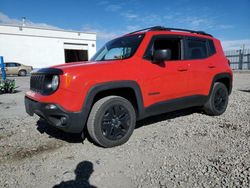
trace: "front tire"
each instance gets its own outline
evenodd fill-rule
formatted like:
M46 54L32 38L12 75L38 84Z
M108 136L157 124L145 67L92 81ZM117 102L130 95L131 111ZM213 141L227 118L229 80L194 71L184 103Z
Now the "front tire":
M117 96L109 96L101 99L96 102L93 106L90 113L87 124L87 129L89 134L94 141L96 143L102 146L107 148L116 146L121 145L128 141L133 132L136 122L136 116L135 111L131 103L127 99Z
M26 76L27 75L27 71L25 70L21 70L18 72L18 76Z
M208 101L207 102L204 106L203 108L206 114L214 116L217 116L223 114L226 110L228 103L228 92L227 88L223 83L217 82L216 82L213 87L211 94Z

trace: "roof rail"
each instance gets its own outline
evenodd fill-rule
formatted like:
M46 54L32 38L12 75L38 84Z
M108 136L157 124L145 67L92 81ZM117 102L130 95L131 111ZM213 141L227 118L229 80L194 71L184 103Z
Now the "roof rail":
M154 27L150 27L138 30L134 31L130 33L127 34L131 34L143 31L147 31L160 30L165 30L165 28L161 26L152 26Z
M198 31L186 29L176 28L168 28L161 26L155 26L147 28L146 28L135 31L134 31L128 34L131 34L143 31L160 31L164 30L169 31L182 31L186 32L199 34L204 35L210 36L213 37L212 35L207 33L203 31Z
M166 28L166 30L175 31L181 31L193 33L204 35L210 36L213 37L212 35L207 33L203 31L198 31L186 29L174 28Z

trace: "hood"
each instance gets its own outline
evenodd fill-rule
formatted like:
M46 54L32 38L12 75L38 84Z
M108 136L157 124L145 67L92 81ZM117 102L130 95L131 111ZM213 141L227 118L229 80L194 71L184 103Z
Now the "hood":
M66 63L53 66L49 67L52 68L56 68L61 69L73 67L84 66L86 66L86 64L92 63L94 62L84 61L80 61L82 62L78 62Z
M76 71L76 70L78 71L82 69L86 69L97 67L101 67L107 65L116 64L121 61L120 60L117 60L113 61L97 61L99 62L92 61L76 62L72 63L68 63L57 65L51 67L49 68L54 68L63 70L63 72L67 72Z

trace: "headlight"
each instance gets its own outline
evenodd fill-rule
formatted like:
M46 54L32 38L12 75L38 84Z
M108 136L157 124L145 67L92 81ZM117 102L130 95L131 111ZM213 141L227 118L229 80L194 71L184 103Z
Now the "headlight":
M59 76L58 75L54 75L52 78L51 87L54 92L58 87L59 85Z

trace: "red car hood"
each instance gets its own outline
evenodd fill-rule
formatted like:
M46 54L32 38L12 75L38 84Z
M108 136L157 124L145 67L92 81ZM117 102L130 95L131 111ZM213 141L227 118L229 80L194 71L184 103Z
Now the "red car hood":
M119 60L115 61L100 61L96 62L92 61L76 62L72 63L67 63L53 66L50 68L57 68L62 70L66 70L64 71L71 69L80 69L86 67L93 67L101 65L113 63L117 63Z

